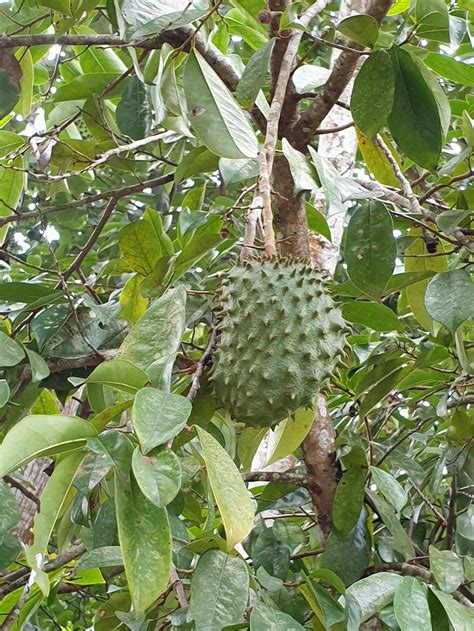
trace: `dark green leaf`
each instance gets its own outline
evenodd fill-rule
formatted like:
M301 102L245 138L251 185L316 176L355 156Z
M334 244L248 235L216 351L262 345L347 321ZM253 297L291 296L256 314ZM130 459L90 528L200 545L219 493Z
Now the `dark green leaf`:
M473 628L474 622L474 612L470 609L458 602L451 596L440 591L430 587L431 590L436 597L441 603L448 617L454 631L469 631Z
M370 55L361 68L355 80L351 98L351 110L355 124L367 137L373 138L384 124L392 109L394 101L395 77L392 60L389 54L383 50L378 50Z
M370 470L374 483L376 484L378 489L391 504L397 512L400 512L407 501L407 495L405 491L398 481L389 473L381 469L371 465Z
M271 38L267 43L254 53L248 62L238 84L235 92L235 96L238 102L247 110L252 110L259 91L263 87L268 70L271 56L275 40Z
M355 467L346 471L337 485L332 506L332 517L334 526L341 534L346 535L355 527L360 515L363 503L367 468Z
M16 499L9 486L2 480L0 480L0 504L2 508L0 514L0 536L2 536L17 524L20 518L19 512Z
M151 113L150 106L148 101L147 88L143 82L136 76L130 78L122 94L121 100L117 106L116 113L116 118L119 130L134 140L144 139L147 135L151 126Z
M454 209L452 210L448 210L441 213L436 217L436 222L443 232L448 235L451 235L455 228L462 224L465 219L471 215L471 209L462 210L458 210Z
M432 171L436 166L441 152L443 133L439 110L435 97L425 80L422 73L407 51L394 46L391 53L395 72L395 89L394 106L388 120L390 130L396 142L406 155L420 165Z
M307 202L306 205L306 214L308 223L308 227L313 231L320 234L330 241L332 240L330 229L326 219L322 213L314 207L311 203Z
M0 58L0 120L12 111L18 101L20 94L20 82L22 77L22 73L20 65L11 51L7 49L2 51Z
M393 538L393 547L407 560L413 558L415 554L414 547L400 521L400 519L395 513L391 505L380 496L372 492L368 492L375 505L377 513L378 513Z
M370 389L366 396L362 399L358 414L362 417L365 415L386 396L409 374L412 368L408 366L396 370L377 383L374 387Z
M378 24L374 17L366 14L361 14L357 15L352 15L349 17L344 19L337 25L337 29L348 38L364 47L368 46L373 47L378 37Z
M351 531L344 535L333 529L326 542L323 560L323 565L334 572L337 576L341 578L345 585L350 585L360 578L364 573L369 564L371 553L371 536L368 529L367 520L367 512L364 507L359 516L357 523Z
M116 359L102 363L96 367L87 379L87 383L97 383L106 385L129 393L134 394L145 386L148 380L147 375L141 370L129 362L122 359Z
M353 283L366 294L376 298L380 296L392 275L395 263L396 251L396 245L393 233L393 226L391 217L385 206L378 202L370 202L366 205L359 207L351 217L346 234L345 256L348 274Z
M222 242L222 238L220 234L215 234L210 233L206 234L197 234L183 249L176 259L173 275L173 280L176 281L190 269L200 260L220 243Z
M473 317L474 311L474 285L467 271L462 269L451 271L439 274L432 279L427 288L425 298L425 307L430 316L435 320L442 323L446 326L453 332L468 319Z
M92 74L80 75L74 78L68 83L59 87L55 93L53 98L54 102L72 101L84 99L99 94L110 84L114 81L119 78L120 74L102 73L90 73ZM107 95L108 98L112 98L115 92L109 92ZM120 84L120 89L123 87Z
M468 86L474 87L474 70L473 66L456 60L456 59L450 56L433 52L427 55L424 59L424 63L435 72L448 80Z

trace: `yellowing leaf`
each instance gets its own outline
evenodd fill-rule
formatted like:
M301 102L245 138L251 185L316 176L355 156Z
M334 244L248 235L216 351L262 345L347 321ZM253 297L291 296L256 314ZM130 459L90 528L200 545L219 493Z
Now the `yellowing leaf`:
M399 182L387 157L377 143L373 141L363 134L360 130L356 129L356 133L360 151L368 169L379 183L397 188L399 187Z
M146 310L149 301L141 295L140 286L144 278L137 274L136 274L127 280L120 296L120 306L121 304L120 316L127 319L133 324L143 315Z
M268 447L267 458L265 467L293 453L301 444L311 428L314 417L314 408L301 408L296 414L281 422L271 434Z
M254 520L254 508L252 500L236 466L228 454L213 436L200 427L195 426L201 444L203 456L207 469L210 484L220 512L226 533L228 551L244 539L252 531Z

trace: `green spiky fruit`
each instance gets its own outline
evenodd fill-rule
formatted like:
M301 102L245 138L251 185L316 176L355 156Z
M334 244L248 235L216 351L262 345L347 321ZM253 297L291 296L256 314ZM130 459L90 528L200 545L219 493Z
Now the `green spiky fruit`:
M301 407L311 405L316 393L322 390L339 362L344 350L346 325L328 290L327 285L320 273L304 262L288 260L273 261L253 261L239 264L232 268L221 287L217 311L219 335L213 359L212 383L216 397L225 409L237 420L256 426L268 426L276 424Z

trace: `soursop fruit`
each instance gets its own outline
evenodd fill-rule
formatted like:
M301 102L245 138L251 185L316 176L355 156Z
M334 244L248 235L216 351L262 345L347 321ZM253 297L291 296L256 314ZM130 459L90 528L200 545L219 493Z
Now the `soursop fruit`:
M291 260L256 260L237 264L230 271L220 289L217 311L218 323L218 338L214 355L211 378L216 398L234 419L256 426L270 426L276 424L301 407L312 405L316 392L323 390L344 353L346 325L339 308L335 305L323 277L306 262Z

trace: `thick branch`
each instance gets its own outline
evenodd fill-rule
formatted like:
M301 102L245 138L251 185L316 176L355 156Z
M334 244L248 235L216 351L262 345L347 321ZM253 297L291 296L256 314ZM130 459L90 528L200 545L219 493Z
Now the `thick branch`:
M311 141L322 122L340 97L355 71L357 62L364 49L354 42L350 42L348 46L351 50L343 50L334 65L332 72L327 81L309 107L301 116L294 129L294 146L302 151L306 151L307 146ZM377 20L380 25L394 0L371 0L366 12Z

